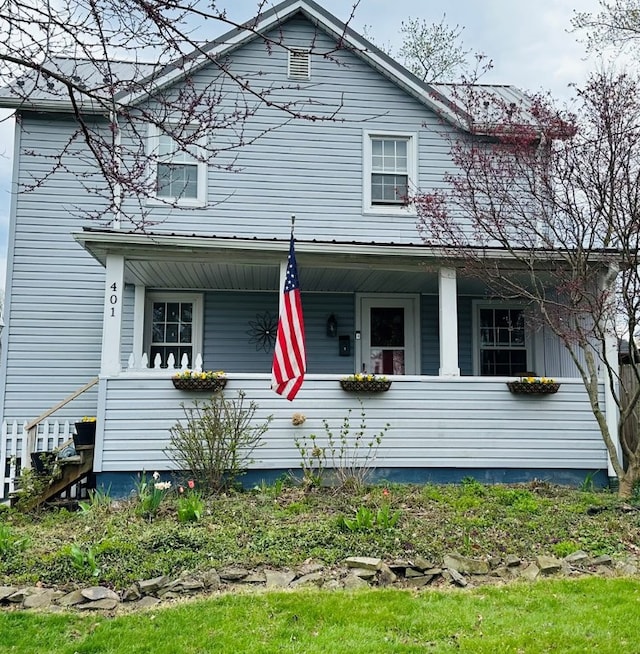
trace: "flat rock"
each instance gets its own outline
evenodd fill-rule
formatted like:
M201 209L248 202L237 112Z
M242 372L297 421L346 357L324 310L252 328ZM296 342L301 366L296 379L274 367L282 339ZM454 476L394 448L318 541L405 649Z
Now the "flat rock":
M219 571L219 576L221 580L228 581L236 581L244 579L249 573L249 571L243 568L237 567L230 567Z
M145 580L138 582L138 586L140 591L143 595L148 594L152 594L163 588L169 584L170 580L168 576L164 575Z
M57 600L57 604L60 606L67 607L75 606L82 603L86 602L87 600L83 595L81 590L78 589L70 592L64 595Z
M564 556L564 561L571 564L580 562L584 562L588 560L589 556L583 550L579 550L572 553L565 557Z
M395 583L397 579L397 575L393 572L389 566L384 563L382 563L378 572L378 583L383 586L387 586Z
M295 573L290 571L280 571L266 570L265 572L266 588L270 589L275 588L286 588L296 577Z
M105 598L95 601L91 601L77 606L78 610L113 610L118 606L119 602L118 600Z
M112 590L108 588L100 586L83 589L81 593L83 597L90 601L98 601L106 599L114 600L119 603L119 595Z
M448 572L450 576L453 583L461 587L466 587L468 584L467 580L464 577L460 572L453 568L448 568Z
M419 577L413 577L407 580L407 585L411 587L418 588L423 587L430 583L433 578L433 575L423 575Z
M562 562L554 557L547 556L543 555L536 556L536 564L540 570L541 574L553 574L559 572L562 568Z
M508 567L515 567L519 566L521 562L521 558L519 556L512 554L510 554L505 557L505 565Z
M613 566L613 560L610 556L606 555L602 555L594 559L590 562L592 565L601 566Z
M349 589L356 589L360 588L369 587L368 582L358 576L354 574L350 574L345 577L343 581L344 588Z
M353 568L351 573L363 579L368 580L372 580L376 575L378 571L374 570L363 568Z
M208 570L202 574L202 579L204 584L206 588L213 590L217 590L220 585L220 577L216 569Z
M127 588L123 593L122 597L122 601L126 602L135 601L139 600L142 596L142 595L137 585L132 585Z
M445 555L442 567L462 573L483 575L489 573L489 564L485 561L466 557L454 552L450 554Z
M413 559L409 567L413 567L419 570L423 571L427 569L435 567L435 564L431 561L421 556L418 556Z
M251 584L266 583L266 578L264 571L257 571L248 574L247 576L242 579L243 583Z
M525 569L521 571L520 576L524 579L531 581L536 580L540 574L540 570L535 563L530 563Z
M407 578L411 578L420 577L424 576L424 571L420 570L410 567L411 568L406 568L405 573L405 577Z
M378 558L370 557L348 557L344 562L347 567L352 568L356 568L367 569L377 571L382 563L382 559Z
M40 589L35 587L27 587L18 589L15 593L10 595L6 598L9 602L14 603L22 603L26 597L34 593L38 593Z
M0 601L7 599L18 591L18 588L13 586L0 586Z
M46 608L52 605L59 598L64 595L64 592L52 589L42 589L41 592L31 594L26 597L25 598L22 605L24 609L42 608Z

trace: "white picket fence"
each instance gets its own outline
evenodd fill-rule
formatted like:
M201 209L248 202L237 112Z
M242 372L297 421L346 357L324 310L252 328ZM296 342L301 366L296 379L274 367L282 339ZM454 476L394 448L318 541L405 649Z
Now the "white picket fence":
M2 426L2 442L4 446L0 451L0 501L7 499L15 489L15 478L19 476L22 463L31 455L27 450L28 439L27 420L21 424L17 421L5 422ZM70 421L46 420L38 425L34 451L50 451L72 438L72 427Z

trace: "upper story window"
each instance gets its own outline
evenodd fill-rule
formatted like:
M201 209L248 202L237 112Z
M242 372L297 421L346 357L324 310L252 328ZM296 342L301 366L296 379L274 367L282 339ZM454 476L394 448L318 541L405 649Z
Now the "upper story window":
M416 160L416 139L414 134L382 133L365 132L364 149L364 210L371 212L393 213L400 211L406 212L409 192L415 182Z
M173 355L176 366L181 367L182 358L186 353L188 360L188 366L192 367L196 356L202 353L202 296L198 294L164 293L148 293L146 300L146 310L145 331L146 351L149 357L150 367L154 366L156 357L160 355L161 367L167 367L168 355Z
M478 371L480 375L495 376L518 376L529 370L530 354L529 356L525 322L524 309L520 307L497 305L477 305Z
M158 128L152 127L150 137L155 183L155 197L163 202L174 203L185 206L203 206L206 202L207 164L202 161L203 151L202 142L186 143L179 143L168 134L162 133ZM187 139L195 133L195 129L190 131L187 129L183 131L183 137Z

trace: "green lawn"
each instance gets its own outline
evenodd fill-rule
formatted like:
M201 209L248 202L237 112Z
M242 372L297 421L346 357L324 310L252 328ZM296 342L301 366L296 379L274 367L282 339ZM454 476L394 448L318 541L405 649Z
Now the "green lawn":
M413 592L394 590L337 591L331 592L307 591L230 595L111 618L75 613L54 614L0 611L0 651L15 654L143 654L205 654L261 654L286 653L371 654L443 652L483 652L489 654L556 652L564 654L592 652L639 652L640 581L636 580L591 578L578 580L555 580L536 583L463 590Z

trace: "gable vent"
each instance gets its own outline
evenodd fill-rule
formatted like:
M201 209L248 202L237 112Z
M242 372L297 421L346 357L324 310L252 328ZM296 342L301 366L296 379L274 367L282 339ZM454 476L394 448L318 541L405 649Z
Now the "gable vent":
M288 70L288 77L291 79L310 79L310 55L309 51L297 49L289 49Z

